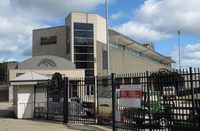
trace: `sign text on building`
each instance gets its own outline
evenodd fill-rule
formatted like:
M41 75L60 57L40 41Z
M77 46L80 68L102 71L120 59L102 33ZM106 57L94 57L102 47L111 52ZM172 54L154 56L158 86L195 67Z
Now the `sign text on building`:
M55 35L51 36L48 36L40 37L40 45L47 45L56 44L57 42L57 36Z

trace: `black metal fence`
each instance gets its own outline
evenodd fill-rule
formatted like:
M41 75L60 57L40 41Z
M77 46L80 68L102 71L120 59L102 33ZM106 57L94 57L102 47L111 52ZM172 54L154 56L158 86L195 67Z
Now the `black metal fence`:
M43 104L41 107L35 104L35 116L43 117L50 119L60 120L66 123L72 123L103 124L112 125L113 130L176 130L200 130L200 69L191 69L181 71L173 70L174 71L161 70L157 72L150 72L119 75L113 74L108 77L100 77L76 78L65 78L62 81L62 86L58 89L47 85L47 102ZM46 115L36 115L39 114L37 110L42 114Z
M67 103L68 112L67 116L68 122L77 123L89 124L93 124L96 123L96 95L95 90L96 92L95 83L95 77L88 77L84 78L71 78L66 81L67 84L68 82L67 92L69 93L66 93L68 102Z

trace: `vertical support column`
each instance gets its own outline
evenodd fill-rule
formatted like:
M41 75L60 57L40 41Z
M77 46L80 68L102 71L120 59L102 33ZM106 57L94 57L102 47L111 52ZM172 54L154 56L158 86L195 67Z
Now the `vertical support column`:
M63 114L64 116L63 123L68 123L68 77L64 77L64 96L63 109Z
M35 109L36 105L35 107L36 97L36 85L34 85L34 120L35 118L35 112L36 114Z
M193 119L192 119L194 123L194 127L195 125L195 120L196 122L195 117L195 107L194 94L193 80L193 78L192 67L188 68L190 69L190 81L191 91L192 95L191 93L192 103L192 115ZM195 76L195 75L194 74L194 76Z
M116 87L115 78L116 74L112 73L111 75L112 83L112 115L113 129L111 130L116 131L116 126L115 119L116 121L115 115L116 110L115 112L116 109L116 102L115 104L116 100Z
M151 107L150 98L150 89L149 89L151 86L151 82L149 78L149 73L150 72L146 71L147 85L147 89L148 95L147 93L148 97L148 101L147 102L149 103L147 104L148 106L149 113L148 111L149 118L149 125L150 131L152 130L151 127L152 122L151 119L151 109L150 105Z
M98 76L95 76L94 79L94 88L95 86L94 92L95 98L94 96L95 100L95 122L98 123L98 116L99 112L98 105Z
M46 86L47 90L46 88L47 94L47 121L49 118L49 92L50 84L50 80L48 80L48 85Z

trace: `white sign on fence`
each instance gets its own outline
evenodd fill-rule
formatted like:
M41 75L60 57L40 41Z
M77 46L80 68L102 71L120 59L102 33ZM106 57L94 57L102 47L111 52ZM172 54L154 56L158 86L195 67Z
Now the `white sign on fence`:
M131 107L140 108L141 106L141 95L142 91L141 89L141 85L137 84L138 85L120 85L120 93L119 106L126 107Z

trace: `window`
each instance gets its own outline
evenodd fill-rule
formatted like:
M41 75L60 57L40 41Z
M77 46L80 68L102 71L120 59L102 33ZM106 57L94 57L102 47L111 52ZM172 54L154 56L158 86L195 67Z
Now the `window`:
M83 23L74 23L74 53L74 61L77 69L87 69L85 73L85 76L94 76L94 51L93 44L94 46L94 41L93 36L94 38L93 29L93 24Z
M78 86L77 88L78 81L70 81L69 84L70 84L69 89L69 97L77 97L78 95Z
M74 38L74 45L93 45L93 39L89 38Z
M85 70L85 75L88 76L94 76L94 70Z
M86 88L86 94L89 95L94 95L94 86L91 86L87 85Z
M83 23L74 23L74 29L77 30L93 30L93 24Z
M94 62L75 62L77 70L78 69L93 69L94 67Z
M75 53L93 53L93 47L89 47L79 46L75 46Z
M94 61L94 59L93 54L75 54L75 60L78 61Z
M107 69L107 51L103 51L103 69Z
M74 37L80 37L93 38L93 32L91 31L74 31Z

